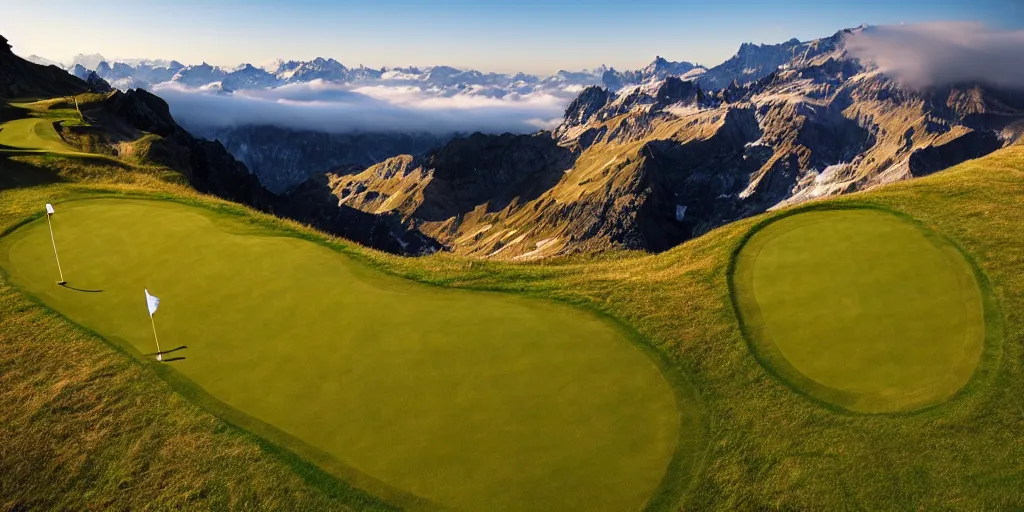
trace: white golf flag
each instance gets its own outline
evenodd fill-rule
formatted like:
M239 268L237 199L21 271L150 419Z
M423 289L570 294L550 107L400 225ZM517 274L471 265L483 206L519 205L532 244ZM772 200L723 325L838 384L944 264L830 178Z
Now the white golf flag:
M160 302L160 299L152 295L147 291L149 290L144 288L150 317L156 312Z
M53 207L52 204L47 203L45 206L48 214L54 214L55 212Z

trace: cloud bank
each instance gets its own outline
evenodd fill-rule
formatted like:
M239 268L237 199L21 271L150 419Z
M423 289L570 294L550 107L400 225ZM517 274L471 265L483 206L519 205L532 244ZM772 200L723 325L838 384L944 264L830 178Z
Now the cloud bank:
M241 90L229 93L207 88L189 88L173 82L155 85L153 90L169 104L173 116L188 128L212 128L250 124L266 124L289 128L337 133L354 131L367 132L407 132L422 131L434 133L473 132L500 133L504 132L525 133L551 128L560 121L566 104L573 99L548 93L508 94L501 98L466 94L442 95L413 86L387 86L355 87L316 80L311 82L287 85L272 89Z
M852 56L877 64L880 70L908 86L918 88L949 85L966 82L980 82L1007 88L1024 89L1024 30L1010 31L996 30L975 22L936 22L920 24L872 27L847 38L846 47Z

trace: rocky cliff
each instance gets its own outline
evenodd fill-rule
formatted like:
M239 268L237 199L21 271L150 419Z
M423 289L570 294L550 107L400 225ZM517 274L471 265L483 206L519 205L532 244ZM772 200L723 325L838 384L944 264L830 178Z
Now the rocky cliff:
M4 37L0 35L0 99L15 99L35 97L52 97L76 94L89 91L89 86L82 80L53 65L45 66L27 61L15 55L11 50L12 46Z
M529 136L500 135L459 138L425 157L397 156L356 174L328 176L339 204L378 214L392 213L453 251L480 257L524 259L618 247L660 251L728 222L786 204L855 191L935 172L1014 142L1024 131L1024 91L1007 91L980 84L917 90L906 88L879 71L848 56L842 41L858 28L806 43L794 41L768 46L745 45L732 60L692 81L669 76L659 81L622 88L618 93L602 87L588 87L568 107L558 129ZM734 77L740 68L749 80L716 84L717 77ZM711 93L700 84L715 84Z
M427 133L332 133L290 129L268 125L244 125L228 127L191 130L209 139L221 141L231 154L244 163L249 170L258 177L265 188L277 194L286 193L315 175L330 171L342 172L346 169L361 170L390 157L405 154L419 154L442 145L452 137Z
M848 55L843 42L856 28L814 41L742 47L734 58L689 80L672 74L613 90L595 86L586 88L569 105L560 126L548 133L458 136L440 148L423 153L394 156L360 170L316 173L280 194L271 193L219 143L194 138L174 122L162 100L144 91L111 92L87 113L127 141L151 138L141 151L186 175L197 189L303 221L376 248L403 254L421 254L441 249L478 257L526 260L576 252L623 248L661 251L730 221L784 205L859 190L932 173L1014 142L1024 134L1024 90L1001 90L981 82L913 90ZM39 78L11 80L0 74L0 86L27 91L61 86L71 93L88 85L80 80L57 86ZM688 65L656 61L648 70L652 75ZM459 70L435 68L430 73L451 75Z

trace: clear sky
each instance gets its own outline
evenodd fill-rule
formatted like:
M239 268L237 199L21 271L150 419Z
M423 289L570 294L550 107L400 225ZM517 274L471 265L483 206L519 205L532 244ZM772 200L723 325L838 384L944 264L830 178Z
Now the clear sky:
M1024 29L1024 0L699 0L598 0L578 1L556 0L289 0L105 0L85 3L77 0L6 1L0 12L0 33L9 39L20 56L35 54L62 62L79 53L99 53L108 58L141 57L175 59L187 64L205 61L215 65L264 64L277 58L305 60L319 56L336 58L347 66L366 65L370 67L443 64L486 71L548 73L563 69L585 69L604 64L624 70L645 66L655 55L713 66L733 55L741 42L776 43L795 37L804 40L830 35L837 30L865 23L876 25L944 20L979 21L1003 29Z

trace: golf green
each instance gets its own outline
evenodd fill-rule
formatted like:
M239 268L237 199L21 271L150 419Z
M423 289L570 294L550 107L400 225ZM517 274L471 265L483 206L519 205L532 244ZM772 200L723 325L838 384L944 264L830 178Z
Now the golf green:
M758 359L772 372L795 389L817 399L857 412L878 413L915 410L947 400L969 381L981 357L986 338L982 296L971 266L954 246L924 228L886 212L864 209L801 212L769 223L749 238L738 254L733 277L733 292L740 318Z
M16 150L46 152L73 155L79 155L84 154L65 144L54 128L52 119L36 118L25 118L6 122L0 125L0 146L5 146Z
M686 433L697 411L681 410L675 389L651 357L614 324L574 307L512 295L439 288L389 276L324 246L259 227L239 217L172 202L117 199L101 199L58 204L53 229L67 286L59 286L46 218L33 221L0 240L0 265L14 283L66 317L104 336L167 376L184 394L292 450L346 480L403 507L478 510L639 510L658 490L681 441L699 432ZM154 336L142 289L162 299L154 318L161 347L166 353L163 365L155 362Z

